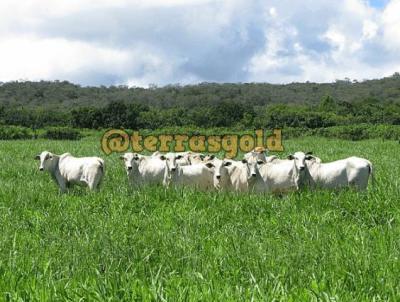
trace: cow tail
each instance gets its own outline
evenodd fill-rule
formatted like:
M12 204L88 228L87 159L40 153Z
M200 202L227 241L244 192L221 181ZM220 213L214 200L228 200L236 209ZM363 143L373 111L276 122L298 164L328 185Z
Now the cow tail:
M368 162L369 173L370 179L371 177L371 182L374 187L375 183L375 173L372 163L370 161L366 161Z
M103 160L98 160L99 163L98 170L101 174L98 177L97 183L96 187L98 188L102 182L104 176L105 170L105 165Z
M99 168L102 173L103 175L105 170L104 162L100 160L98 160L99 164Z

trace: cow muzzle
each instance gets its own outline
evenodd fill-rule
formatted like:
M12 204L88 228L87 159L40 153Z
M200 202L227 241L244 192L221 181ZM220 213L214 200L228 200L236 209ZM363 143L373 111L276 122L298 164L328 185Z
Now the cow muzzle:
M39 171L44 171L44 169L45 168L41 167L40 166Z
M128 169L126 170L131 171L132 170L132 166L130 166L126 168Z
M221 175L216 175L216 179L220 179L221 177Z

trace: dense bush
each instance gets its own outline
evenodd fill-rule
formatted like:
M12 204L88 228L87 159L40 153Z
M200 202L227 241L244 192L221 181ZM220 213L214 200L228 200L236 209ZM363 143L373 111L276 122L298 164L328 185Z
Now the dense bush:
M399 133L396 125L400 125L400 75L396 74L390 77L379 80L361 82L340 81L328 84L304 83L295 83L284 85L256 84L227 84L205 83L187 86L171 85L164 87L136 88L120 87L82 87L65 82L16 82L0 84L0 124L28 127L34 129L42 129L48 127L65 127L48 129L41 137L56 139L76 139L80 137L78 130L72 130L67 127L82 129L97 129L122 128L136 130L145 129L154 131L158 129L177 128L182 134L185 129L225 129L229 132L247 131L257 128L266 129L283 128L285 137L294 137L306 135L315 135L353 140L358 140L373 137L381 137L385 139L398 139ZM15 137L25 136L16 133Z
M31 139L33 136L33 132L29 128L17 126L0 126L0 140L6 140L27 139Z
M357 140L380 138L383 139L400 140L400 125L379 125L361 124L359 125L353 125L337 126L322 128L313 129L305 128L283 128L282 133L285 139L298 137L303 136L318 136L332 138L336 138L356 141Z
M224 84L206 83L188 86L168 86L160 88L153 87L148 89L120 87L89 87L85 88L65 82L13 83L6 83L0 87L0 124L23 126L35 129L56 126L95 129L107 128L156 129L167 127L196 127L201 128L228 127L233 129L272 128L281 127L315 129L337 126L366 124L377 124L400 125L400 75L395 75L381 80L356 83L345 81L330 84L296 83L285 85L253 84ZM366 135L360 128L350 129L347 138L351 139Z
M50 139L55 140L78 140L82 138L82 134L77 130L72 128L64 127L52 127L54 128L49 128L44 131L40 136L42 138Z

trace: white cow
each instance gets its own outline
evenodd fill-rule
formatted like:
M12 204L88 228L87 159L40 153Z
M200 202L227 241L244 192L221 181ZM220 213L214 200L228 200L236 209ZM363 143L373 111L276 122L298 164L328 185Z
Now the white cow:
M160 159L161 155L157 154L157 155L148 156L142 155L135 153L126 153L119 158L124 161L125 167L129 181L132 186L140 186L146 184L162 184L164 176L165 165L164 161Z
M69 187L75 184L79 185L88 186L90 190L97 190L105 171L105 165L103 159L96 157L85 157L79 158L72 156L69 152L61 155L57 155L47 151L43 151L41 154L36 156L35 159L40 161L39 171L48 171L54 180L55 180L59 187L61 192L66 192Z
M332 189L336 189L346 187L353 187L358 190L362 191L367 189L369 179L371 175L372 182L374 179L372 163L364 158L352 157L323 164L319 158L309 154L305 156L307 171L309 175L309 185L312 187L316 187ZM303 156L303 152L296 152Z
M265 191L276 193L282 193L290 191L295 191L299 189L301 185L301 181L304 177L305 159L301 160L292 160L294 156L289 155L288 159L283 160L273 156L266 157L264 151L255 149L255 150L245 154L245 159L251 164L258 163L258 170L264 182Z
M214 175L214 187L219 190L228 191L232 190L238 192L245 192L249 191L254 192L266 192L267 188L259 172L258 164L264 163L261 160L256 161L243 159L242 161L236 161L228 159L221 160L217 159L214 159L215 170Z
M305 167L305 159L298 159L293 155L289 155L288 159L282 160L275 157L269 161L264 163L260 163L259 171L264 181L268 191L274 193L283 193L293 191L297 191L302 185L303 180L306 174Z
M190 165L180 166L177 162L179 159L180 155L177 156L173 154L167 154L164 156L159 157L165 161L165 165L164 178L163 184L168 187L171 186L179 187L186 186L194 187L201 190L207 190L213 188L213 169L214 167L212 163L197 163Z

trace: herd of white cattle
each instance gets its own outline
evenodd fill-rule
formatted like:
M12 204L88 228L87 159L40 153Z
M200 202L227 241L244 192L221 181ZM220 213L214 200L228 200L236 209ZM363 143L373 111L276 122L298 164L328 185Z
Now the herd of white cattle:
M276 156L266 156L266 151L261 148L257 148L243 156L243 160L219 159L214 156L191 152L171 153L163 154L157 151L151 155L143 155L135 153L126 153L120 157L123 161L130 185L137 187L148 184L157 184L169 187L194 187L200 190L216 190L240 192L281 193L296 191L302 188L322 188L335 189L347 187L352 187L361 191L367 189L369 179L373 179L373 170L371 162L363 158L355 157L324 163L310 152L297 152L290 155L285 159L280 159ZM77 158L68 153L58 155L45 151L35 158L40 161L39 171L48 171L56 182L63 193L72 185L76 184L88 186L90 190L97 190L104 176L105 168L104 160L98 157L85 157Z

